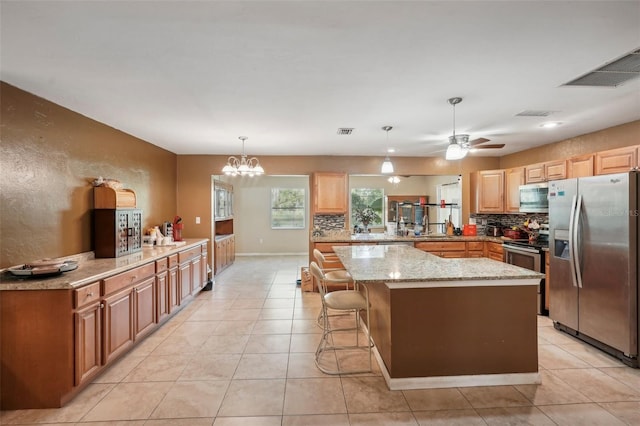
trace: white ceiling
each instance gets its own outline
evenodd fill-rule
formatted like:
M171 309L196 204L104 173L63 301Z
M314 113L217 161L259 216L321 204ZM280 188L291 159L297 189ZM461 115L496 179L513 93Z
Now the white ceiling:
M461 96L465 100L456 107L456 133L469 133L471 140L482 136L507 145L502 149L481 151L473 155L502 155L640 119L640 77L615 88L561 86L567 82L640 47L640 1L494 1L392 1L225 1L0 1L1 29L0 77L4 81L178 154L239 154L241 149L240 135L247 135L246 153L252 155L384 155L387 147L395 147L397 156L441 156L454 127L448 97ZM555 111L548 117L515 117L524 110ZM564 124L552 130L539 127L545 121L558 121ZM351 136L336 135L339 127L355 127ZM382 126L393 125L387 142Z

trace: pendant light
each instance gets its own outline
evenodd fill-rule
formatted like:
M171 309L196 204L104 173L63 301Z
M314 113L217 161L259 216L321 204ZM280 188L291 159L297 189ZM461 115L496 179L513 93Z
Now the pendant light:
M381 169L381 173L386 174L392 173L394 172L394 168L388 154L387 154L382 165ZM383 125L382 130L386 131L387 135L387 148L388 146L388 133L392 128L392 126L384 126Z
M233 156L229 156L227 164L223 167L222 172L226 175L235 176L239 175L252 177L264 174L264 170L256 157L247 158L245 154L244 145L247 138L249 137L243 136L238 137L242 142L242 154L240 159Z
M456 97L448 99L448 101L453 107L453 135L449 137L449 144L445 156L445 160L457 160L461 159L465 157L468 151L467 147L469 135L466 134L458 135L455 134L455 105L462 101L462 97Z

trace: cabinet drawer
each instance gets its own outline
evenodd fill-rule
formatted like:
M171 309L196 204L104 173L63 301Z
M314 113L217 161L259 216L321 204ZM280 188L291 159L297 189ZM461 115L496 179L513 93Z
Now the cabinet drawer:
M176 254L168 256L168 268L170 269L178 266L179 262L178 261L178 256L179 255Z
M155 269L156 273L159 273L164 271L168 269L168 259L166 258L162 258L164 259L156 260L155 263Z
M493 252L489 252L488 254L488 258L494 260L502 262L504 261L503 257L503 253Z
M320 252L325 253L332 253L333 251L332 247L335 246L348 246L351 244L344 242L340 243L336 242L337 243L315 243L315 248L319 250Z
M465 242L416 242L414 247L426 251L465 251Z
M468 256L466 257L473 258L479 258L484 257L484 251L480 250L481 251L474 250L472 251L468 251Z
M100 299L100 282L96 282L80 288L74 290L74 307L77 308L81 307L96 301Z
M433 252L432 254L435 254L443 258L465 258L466 256L466 252L464 251L442 251L437 253Z
M183 263L201 255L201 249L200 247L196 247L191 249L183 251L178 253L178 261L179 263Z
M467 249L470 251L483 251L484 249L484 242L480 241L476 241L474 242L468 242L467 245Z
M107 295L117 291L130 285L155 274L155 263L151 263L144 265L106 279L103 281L104 285L104 290L103 294Z

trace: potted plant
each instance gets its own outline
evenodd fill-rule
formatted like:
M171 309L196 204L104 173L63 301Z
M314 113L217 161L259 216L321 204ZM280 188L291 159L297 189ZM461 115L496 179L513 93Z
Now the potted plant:
M358 208L354 209L353 216L356 221L362 223L365 234L369 231L368 227L370 223L375 222L380 222L381 220L380 216L370 207L366 207L364 208Z

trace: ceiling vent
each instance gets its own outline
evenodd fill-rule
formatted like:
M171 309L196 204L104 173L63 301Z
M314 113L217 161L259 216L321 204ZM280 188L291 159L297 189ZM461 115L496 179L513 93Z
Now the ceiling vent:
M355 128L338 128L337 134L340 135L351 135L354 129Z
M533 117L546 117L552 114L553 112L554 111L534 110L526 110L516 114L516 116Z
M640 76L640 48L604 65L599 68L581 76L569 82L564 84L564 86L588 86L611 87L615 87Z

